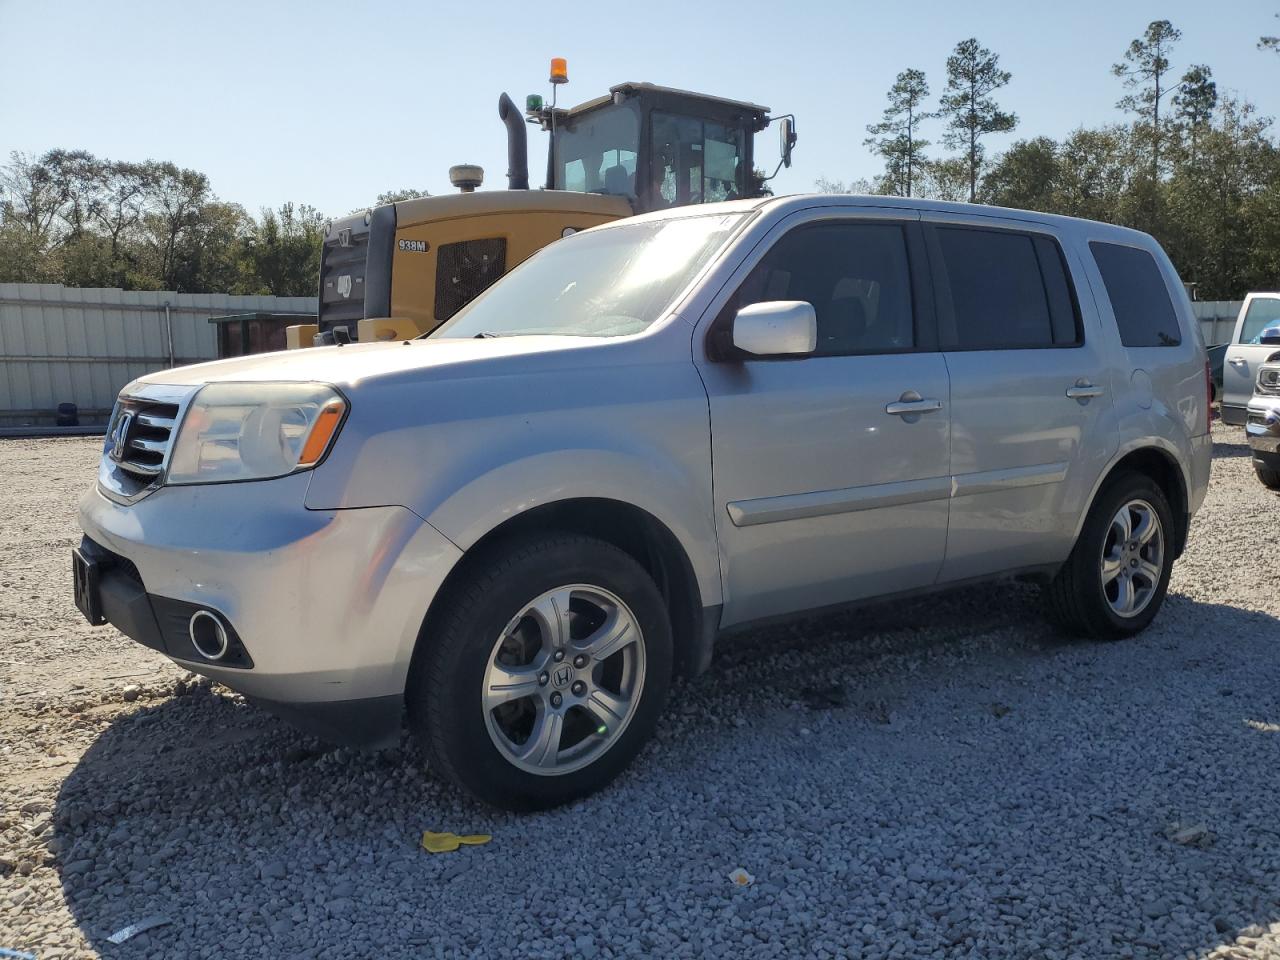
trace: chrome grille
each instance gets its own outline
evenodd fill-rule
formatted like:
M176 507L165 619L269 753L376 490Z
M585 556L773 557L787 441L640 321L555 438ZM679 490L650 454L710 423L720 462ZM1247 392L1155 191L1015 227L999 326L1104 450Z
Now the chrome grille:
M133 503L159 488L169 463L170 451L191 398L199 389L198 385L135 383L119 396L107 429L98 474L99 492L121 504Z
M136 398L121 398L108 437L106 454L120 470L145 483L161 474L177 420L179 405Z

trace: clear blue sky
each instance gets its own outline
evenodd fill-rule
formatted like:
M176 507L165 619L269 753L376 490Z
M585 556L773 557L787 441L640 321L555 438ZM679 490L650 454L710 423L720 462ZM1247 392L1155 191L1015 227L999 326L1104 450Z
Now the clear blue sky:
M879 166L862 143L897 72L910 66L925 70L935 95L942 91L946 56L957 41L972 35L997 52L1014 79L1001 98L1022 120L1013 138L1049 135L1120 119L1113 105L1123 91L1108 69L1151 19L1168 18L1185 34L1172 57L1176 68L1202 62L1211 65L1221 90L1234 90L1255 102L1263 114L1280 115L1280 57L1254 48L1259 35L1280 33L1280 0L1171 1L1091 0L1051 4L1035 0L918 0L912 3L792 0L721 2L574 3L344 2L66 0L0 0L0 153L79 147L109 159L166 159L208 173L217 194L251 210L295 199L335 216L368 204L382 190L411 186L446 193L451 163L480 162L489 187L505 186L505 132L495 113L498 94L546 93L547 60L567 56L571 83L561 90L561 103L584 102L622 81L648 81L750 100L796 114L800 138L793 168L777 178L777 192L809 191L817 177L847 180L874 175ZM530 127L530 167L536 181L545 167L545 136ZM757 140L758 158L777 156L772 132Z

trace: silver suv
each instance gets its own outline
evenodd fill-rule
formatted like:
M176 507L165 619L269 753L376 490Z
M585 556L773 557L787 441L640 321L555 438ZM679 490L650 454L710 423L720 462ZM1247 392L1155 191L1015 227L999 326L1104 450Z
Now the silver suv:
M485 801L517 810L555 805L600 787L623 769L654 730L674 677L704 670L720 632L749 622L1019 573L1041 578L1055 615L1076 635L1115 639L1139 632L1155 617L1210 475L1206 354L1176 271L1151 237L1113 226L1008 210L884 198L810 196L724 203L639 217L572 235L537 254L424 340L329 347L223 361L150 375L125 387L114 412L96 485L80 506L85 538L74 559L77 601L93 623L111 622L131 637L333 739L374 744L398 737L404 711L432 766Z

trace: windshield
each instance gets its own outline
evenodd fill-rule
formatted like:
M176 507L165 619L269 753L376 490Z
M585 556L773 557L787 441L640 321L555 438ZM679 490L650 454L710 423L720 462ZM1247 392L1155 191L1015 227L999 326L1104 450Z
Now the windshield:
M574 121L565 121L556 127L554 141L555 189L635 197L636 163L639 148L640 122L638 106L633 102L591 111Z
M723 245L743 215L695 216L608 227L558 240L508 275L431 334L432 339L543 334L604 337L639 333L659 318L676 296Z

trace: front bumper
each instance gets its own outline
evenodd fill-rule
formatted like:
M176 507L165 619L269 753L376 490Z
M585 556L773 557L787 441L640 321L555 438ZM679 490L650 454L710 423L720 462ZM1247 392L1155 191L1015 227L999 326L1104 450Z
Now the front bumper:
M1255 461L1268 469L1280 469L1280 396L1263 396L1255 395L1248 404L1245 425L1248 441Z
M132 505L117 504L93 489L81 502L79 520L87 537L105 556L103 615L125 633L164 652L186 668L219 681L329 739L363 743L384 742L397 734L410 659L429 603L462 553L450 541L408 509L397 506L317 511L303 506L309 476L301 474L270 481L162 488ZM225 665L207 661L180 635L185 612L197 607L215 610L232 628L245 653L244 663Z

